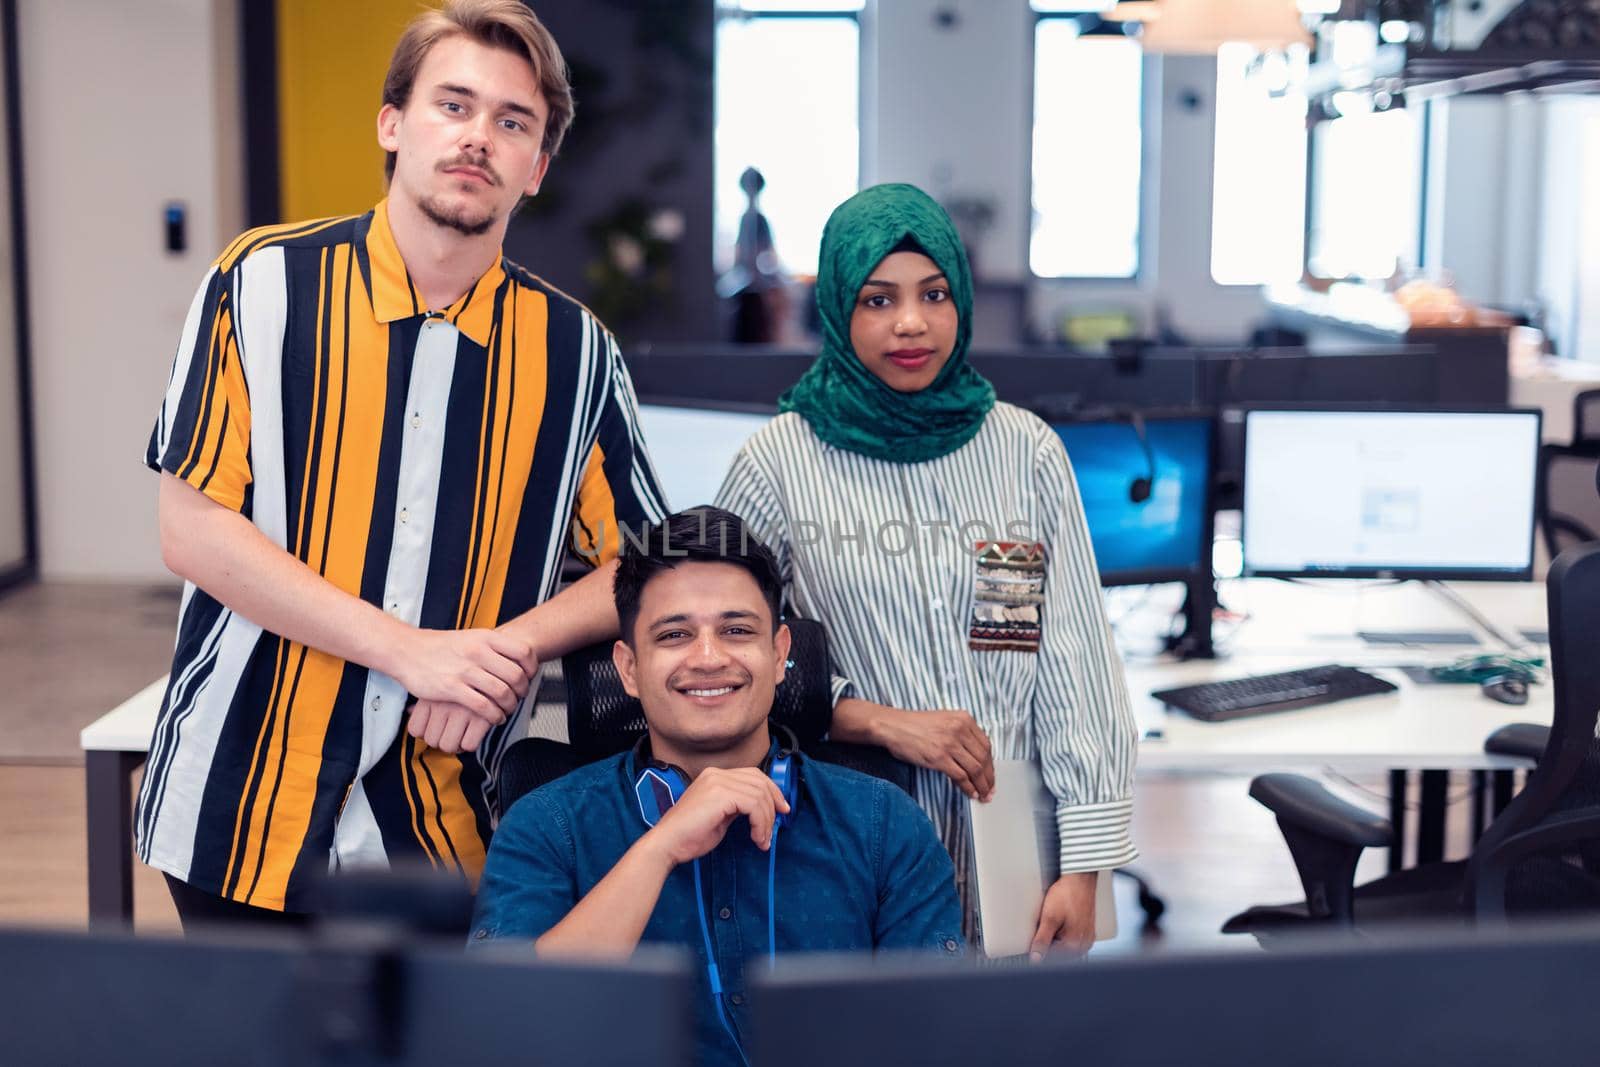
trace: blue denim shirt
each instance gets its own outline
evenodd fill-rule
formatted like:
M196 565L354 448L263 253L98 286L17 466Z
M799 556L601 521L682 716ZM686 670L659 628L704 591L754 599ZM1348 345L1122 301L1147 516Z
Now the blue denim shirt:
M923 949L954 957L962 953L961 918L952 865L926 816L904 792L884 781L798 755L799 791L789 822L777 835L775 898L777 953ZM625 754L581 768L519 800L502 819L494 836L478 893L471 944L506 938L534 940L559 923L646 831L634 793L631 759ZM723 987L722 1005L735 1032L748 1034L748 967L764 966L767 953L768 854L751 843L746 820L739 819L700 864L708 926ZM641 941L682 946L696 962L698 1063L738 1065L741 1058L713 1008L691 864L681 865L669 875Z

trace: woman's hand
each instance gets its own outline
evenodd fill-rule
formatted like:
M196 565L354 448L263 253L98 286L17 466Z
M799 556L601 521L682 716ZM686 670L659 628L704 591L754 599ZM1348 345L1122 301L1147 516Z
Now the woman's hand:
M835 706L831 736L840 740L879 745L900 760L946 774L970 798L986 802L992 795L996 778L990 742L968 711L956 709L924 710L900 709L849 697Z
M1032 962L1042 961L1048 953L1075 959L1085 954L1094 943L1095 927L1097 872L1062 874L1047 891L1029 952Z

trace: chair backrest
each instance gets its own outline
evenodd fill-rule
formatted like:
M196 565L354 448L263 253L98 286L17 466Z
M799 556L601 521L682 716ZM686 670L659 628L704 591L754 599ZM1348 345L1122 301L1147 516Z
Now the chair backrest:
M1574 444L1582 444L1588 442L1600 443L1600 389L1592 389L1579 392L1574 398L1572 440Z
M613 642L607 641L581 648L562 659L568 699L568 742L585 763L619 753L631 747L646 726L641 703L624 690L612 657ZM810 619L789 619L791 646L785 680L776 687L771 719L793 731L802 749L825 734L832 722L831 669L826 632L820 623Z
M611 656L612 642L601 642L576 651L562 660L567 698L568 743L542 738L526 738L510 746L502 757L497 778L497 798L502 813L526 793L585 764L628 750L647 727L641 705L624 691ZM776 687L770 719L794 732L801 751L808 756L883 778L912 793L914 771L881 748L824 741L832 720L832 671L825 627L813 619L786 619L792 638L785 680Z
M1571 546L1600 540L1600 494L1596 490L1596 475L1600 468L1600 439L1586 443L1570 445L1545 444L1540 451L1539 523L1548 553L1552 559ZM1600 433L1600 421L1594 428Z
M1551 669L1555 707L1547 746L1522 790L1479 840L1469 862L1466 886L1472 892L1488 871L1498 871L1502 907L1509 912L1600 907L1600 741L1596 737L1600 706L1600 660L1594 645L1600 633L1600 542L1568 549L1555 560L1547 578ZM1485 914L1480 887L1479 912Z

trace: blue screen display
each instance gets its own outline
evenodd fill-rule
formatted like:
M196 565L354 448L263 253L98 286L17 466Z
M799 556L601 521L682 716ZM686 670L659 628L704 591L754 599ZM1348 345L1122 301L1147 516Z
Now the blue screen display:
M1204 545L1209 494L1210 419L1204 418L1146 419L1145 431L1155 466L1150 495L1143 503L1131 500L1130 489L1135 479L1150 476L1151 462L1133 426L1124 420L1054 424L1074 468L1102 581L1111 583L1144 574L1209 573L1208 546Z

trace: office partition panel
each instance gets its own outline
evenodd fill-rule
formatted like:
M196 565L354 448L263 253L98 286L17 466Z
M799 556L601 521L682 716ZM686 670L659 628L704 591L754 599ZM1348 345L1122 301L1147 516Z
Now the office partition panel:
M26 362L26 333L20 272L24 269L17 160L18 138L15 57L15 6L13 0L0 4L0 110L7 118L8 134L0 140L0 236L0 338L0 589L31 572L35 561L30 541L29 432Z

